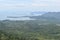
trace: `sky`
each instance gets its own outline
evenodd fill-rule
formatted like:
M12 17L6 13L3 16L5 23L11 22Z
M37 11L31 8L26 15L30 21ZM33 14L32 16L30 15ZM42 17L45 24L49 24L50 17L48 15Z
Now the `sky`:
M60 13L60 0L0 0L0 19L5 17L8 16L15 15L13 16L19 15L17 16L24 15L27 13L28 15L29 12L36 11L53 11L51 12L56 11L54 12L59 11Z

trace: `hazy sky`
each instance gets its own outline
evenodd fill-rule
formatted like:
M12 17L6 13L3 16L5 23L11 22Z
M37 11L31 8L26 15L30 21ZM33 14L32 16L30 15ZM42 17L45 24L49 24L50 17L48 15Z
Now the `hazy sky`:
M12 10L17 11L15 10L20 11L60 11L60 0L0 0L0 10L3 11L7 11L9 10L14 11Z
M31 11L60 11L60 0L0 0L0 14L1 18L0 16L1 19L4 15L4 17L8 15L16 15L24 13Z

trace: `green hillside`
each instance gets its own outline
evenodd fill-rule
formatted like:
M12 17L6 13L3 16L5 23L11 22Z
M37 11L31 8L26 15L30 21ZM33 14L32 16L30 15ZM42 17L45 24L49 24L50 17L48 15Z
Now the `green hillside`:
M29 20L23 21L14 21L6 20L2 20L4 21L0 21L0 40L60 40L60 23L53 22L49 21L35 20L31 20L27 21Z

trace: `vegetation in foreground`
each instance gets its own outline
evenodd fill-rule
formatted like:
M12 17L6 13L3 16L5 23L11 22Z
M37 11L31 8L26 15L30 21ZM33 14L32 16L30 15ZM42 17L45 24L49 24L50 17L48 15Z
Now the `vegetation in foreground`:
M34 20L26 21L15 21L3 20L5 21L0 21L0 40L60 40L60 23L48 21L35 20L33 21Z

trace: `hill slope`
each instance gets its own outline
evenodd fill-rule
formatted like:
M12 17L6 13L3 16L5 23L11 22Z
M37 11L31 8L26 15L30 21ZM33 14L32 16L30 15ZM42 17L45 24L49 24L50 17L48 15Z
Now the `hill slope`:
M32 16L29 18L40 19L53 19L57 20L55 19L60 20L60 12L49 12L47 13L46 13L41 16Z

